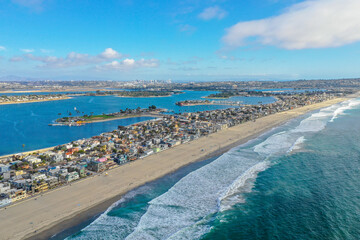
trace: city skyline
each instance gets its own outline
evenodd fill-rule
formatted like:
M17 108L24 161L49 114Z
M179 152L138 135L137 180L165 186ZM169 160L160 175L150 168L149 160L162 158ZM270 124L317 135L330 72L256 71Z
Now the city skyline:
M259 0L242 2L226 0L192 1L148 1L144 3L136 0L120 1L109 1L99 4L92 1L84 1L2 0L0 14L1 21L0 56L0 76L13 75L36 78L48 78L58 80L100 80L171 79L176 81L270 80L323 79L360 77L360 71L355 67L359 62L357 56L360 50L360 36L357 32L360 21L355 10L360 8L360 3L354 0L323 0L307 1Z

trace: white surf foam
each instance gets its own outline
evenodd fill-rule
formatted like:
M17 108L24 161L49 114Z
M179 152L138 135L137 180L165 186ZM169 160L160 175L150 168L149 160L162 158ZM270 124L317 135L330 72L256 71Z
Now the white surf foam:
M355 108L360 105L360 99L351 99L351 100L344 102L342 107L339 107L339 108L335 110L334 114L330 121L331 122L332 122L341 115L344 115L346 110L354 109Z
M293 145L288 151L288 153L290 153L297 150L301 149L301 147L305 141L306 140L304 136L302 136L298 138Z
M249 180L256 179L257 175L261 172L266 170L270 165L270 161L262 161L247 170L234 181L224 192L218 199L218 202L219 210L222 211L228 210L233 206L238 203L242 203L246 201L245 200L240 194L239 196L239 192L243 192L242 193L251 191L251 190L253 186L253 182L251 182L247 187L246 184Z
M113 204L102 214L94 221L89 225L83 229L82 228L82 233L76 236L67 238L70 239L85 240L92 239L96 240L101 239L124 239L127 235L133 231L137 224L142 214L141 212L130 212L123 217L115 216L111 216L107 214L122 203L129 199L133 198L139 194L143 194L152 190L146 185L139 188L124 195L120 200Z
M321 110L302 120L298 126L292 129L274 134L262 142L253 147L247 145L235 148L226 153L211 163L185 176L164 194L152 200L147 210L136 223L119 218L109 216L105 213L93 224L84 229L98 231L106 235L92 235L99 237L94 239L114 238L123 239L125 234L130 229L122 230L128 225L136 226L125 239L197 239L210 230L208 222L218 211L224 211L243 201L242 193L251 191L254 181L259 173L266 170L271 164L271 157L288 153L301 147L305 140L307 135L324 129L327 123L344 112L344 111L360 104L360 102L347 101ZM90 234L85 237L89 239Z
M135 230L127 239L160 239L175 238L181 231L181 235L185 234L183 229L196 227L197 229L205 227L203 224L196 224L204 220L208 216L218 211L218 198L223 190L227 188L236 179L248 169L260 162L256 157L247 158L246 155L254 155L253 152L245 150L244 154L239 154L239 152L226 153L213 162L187 175L177 183L166 193L151 201L148 210L142 217L138 225Z

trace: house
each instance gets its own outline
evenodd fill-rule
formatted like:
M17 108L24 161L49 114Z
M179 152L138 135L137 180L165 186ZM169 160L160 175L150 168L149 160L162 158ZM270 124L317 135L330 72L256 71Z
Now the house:
M31 175L31 180L34 181L38 181L45 180L47 178L45 174L37 173Z
M59 153L56 153L52 155L51 160L57 163L63 161L64 159L64 158L63 154Z
M102 171L106 170L106 167L104 163L102 162L94 161L90 161L87 167L90 171L98 172L102 172Z
M18 171L14 171L14 175L16 176L20 176L26 173L22 170L16 170Z
M34 193L36 192L40 192L47 191L49 186L48 187L48 183L46 182L39 182L41 183L33 184L32 188L32 192Z
M11 187L9 183L0 183L0 194L4 193L8 193L6 192L10 191Z
M27 196L27 194L25 190L19 189L20 190L15 190L11 191L10 195L9 195L12 202L15 202L26 198Z
M10 171L10 165L8 165L0 164L0 173L4 173Z
M79 175L78 172L74 171L75 172L68 173L65 178L66 181L69 182L79 179Z
M73 154L79 151L79 148L75 147L76 148L71 148L66 151L65 155L68 157L72 156Z
M41 161L41 159L31 155L26 157L23 159L29 163L29 164L33 164L40 163Z
M126 154L122 154L124 155L120 155L116 157L115 158L115 162L119 164L120 165L125 163L128 162L128 158Z

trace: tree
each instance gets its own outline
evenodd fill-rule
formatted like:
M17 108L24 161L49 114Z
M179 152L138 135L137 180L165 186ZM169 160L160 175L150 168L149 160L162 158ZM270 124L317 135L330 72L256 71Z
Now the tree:
M151 110L155 110L157 107L154 105L152 105L148 107L150 111Z

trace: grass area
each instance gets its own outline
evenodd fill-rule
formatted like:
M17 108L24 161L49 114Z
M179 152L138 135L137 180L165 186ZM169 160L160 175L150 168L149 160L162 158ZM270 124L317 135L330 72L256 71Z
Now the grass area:
M92 115L94 116L90 116L84 117L84 119L91 120L100 120L112 118L116 117L117 116L109 115Z

